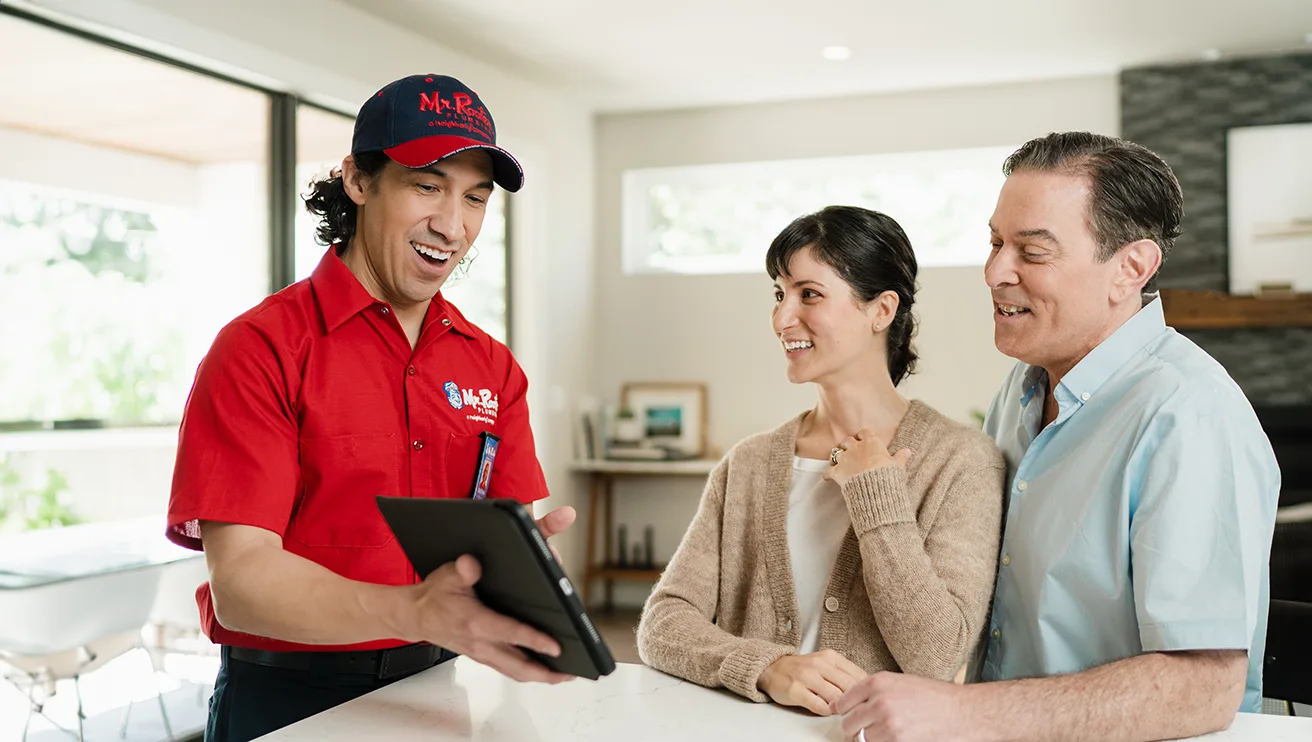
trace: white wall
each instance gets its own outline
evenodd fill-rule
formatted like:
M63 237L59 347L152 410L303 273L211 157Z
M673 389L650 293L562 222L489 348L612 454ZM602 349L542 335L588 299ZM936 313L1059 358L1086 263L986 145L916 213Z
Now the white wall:
M657 113L601 116L597 124L597 272L598 392L614 400L623 381L696 380L709 385L711 442L723 450L750 433L773 427L814 403L814 391L787 383L781 353L768 325L772 298L766 275L694 276L622 276L620 258L620 177L625 169L1012 145L1053 130L1084 129L1113 134L1120 130L1116 79L1110 76L1039 83ZM971 409L984 409L1012 362L993 349L991 309L980 267L922 269L918 296L920 372L903 383L904 394L922 399L952 417L968 422ZM701 482L672 480L627 483L617 489L617 520L628 523L630 535L654 524L657 559L669 558L695 509ZM617 601L640 602L650 586L629 585L617 590ZM988 214L980 214L981 255L986 249Z
M571 504L578 484L566 470L570 438L566 403L592 389L592 313L593 150L591 113L550 90L500 72L490 64L448 51L438 39L426 38L334 0L229 0L219 3L160 0L33 0L13 4L33 8L274 87L351 111L383 84L409 73L436 72L455 75L478 91L495 115L500 142L524 161L528 172L526 189L514 199L514 319L517 355L532 381L530 390L535 436L556 504ZM572 533L559 546L568 563L581 558Z

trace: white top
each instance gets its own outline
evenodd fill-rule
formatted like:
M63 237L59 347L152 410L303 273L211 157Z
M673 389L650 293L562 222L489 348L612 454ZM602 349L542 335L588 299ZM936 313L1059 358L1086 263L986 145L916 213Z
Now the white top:
M793 473L786 527L788 548L793 578L798 600L801 637L800 654L817 652L823 603L830 578L845 535L851 525L850 516L840 489L835 483L823 479L823 473L830 465L828 461L794 457Z
M712 690L668 676L641 665L620 664L615 672L595 682L579 679L558 685L519 684L463 657L398 682L261 738L262 742L354 742L358 740L386 740L390 742L449 742L461 739L476 742L650 742L674 740L729 740L837 742L843 739L839 717L818 717L772 704L756 704L724 690ZM1312 738L1312 719L1239 714L1229 730L1206 738L1208 742L1306 742Z

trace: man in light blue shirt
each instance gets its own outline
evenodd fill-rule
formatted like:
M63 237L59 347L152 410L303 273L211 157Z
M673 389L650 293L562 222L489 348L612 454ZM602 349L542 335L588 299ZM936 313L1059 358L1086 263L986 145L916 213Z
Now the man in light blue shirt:
M986 631L981 678L989 682L962 687L882 672L865 680L834 705L848 734L862 731L867 742L902 740L1156 740L1195 736L1227 727L1238 710L1258 712L1268 603L1268 563L1280 474L1267 438L1239 388L1216 361L1165 324L1155 285L1158 270L1180 228L1183 198L1177 181L1164 161L1138 145L1082 132L1032 139L1003 165L1007 178L990 224L993 248L984 273L994 300L995 345L1019 362L994 400L984 427L1006 455L1010 470L1007 513L992 615Z

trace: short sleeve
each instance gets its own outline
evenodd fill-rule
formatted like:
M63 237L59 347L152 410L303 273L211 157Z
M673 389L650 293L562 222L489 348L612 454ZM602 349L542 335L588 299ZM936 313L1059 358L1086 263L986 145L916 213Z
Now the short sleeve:
M1170 400L1150 423L1126 473L1136 481L1131 498L1131 555L1135 602L1143 650L1250 649L1266 597L1263 591L1279 487L1278 474L1268 441L1250 410L1234 410L1218 395L1205 400L1187 398Z
M283 535L287 527L299 488L298 432L294 401L300 379L292 362L278 351L275 344L249 321L237 320L221 330L200 366L181 423L168 514L168 537L174 542L193 549L201 549L199 521L214 521L256 526Z

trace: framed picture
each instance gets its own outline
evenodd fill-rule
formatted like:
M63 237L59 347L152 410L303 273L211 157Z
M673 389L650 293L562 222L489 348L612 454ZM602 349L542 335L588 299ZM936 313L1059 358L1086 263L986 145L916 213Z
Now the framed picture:
M1227 130L1226 166L1227 170L1226 190L1229 291L1237 295L1263 295L1269 291L1306 293L1312 291L1312 265L1306 257L1312 250L1312 170L1306 165L1312 157L1312 122L1233 128Z
M622 389L622 405L633 413L641 428L645 445L668 448L683 457L695 458L703 456L706 448L706 386L700 383L652 383L626 383Z

